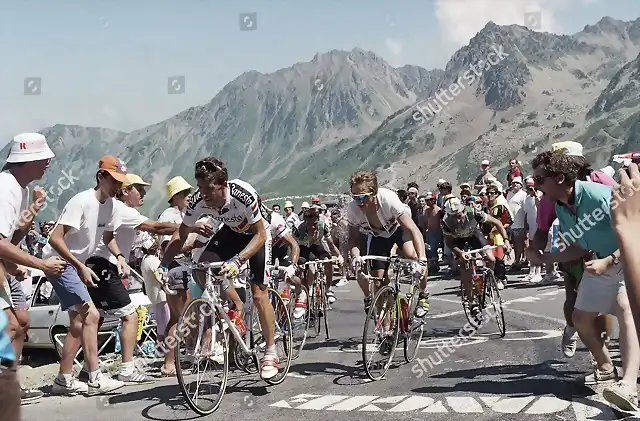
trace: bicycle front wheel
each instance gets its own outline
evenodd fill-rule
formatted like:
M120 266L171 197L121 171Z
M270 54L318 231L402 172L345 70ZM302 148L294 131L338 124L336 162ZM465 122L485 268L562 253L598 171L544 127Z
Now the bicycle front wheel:
M506 325L504 315L502 298L498 287L497 280L492 270L487 270L485 276L485 290L487 287L489 291L485 291L485 297L488 295L494 310L494 315L498 326L500 337L503 338L506 334Z
M174 336L176 340L175 353L175 359L176 373L180 389L188 405L193 411L202 416L210 414L217 410L225 393L228 377L228 348L227 327L216 309L208 300L197 298L186 305L178 321Z
M423 336L424 330L425 317L420 318L415 316L415 313L419 298L419 289L415 285L411 291L411 295L408 309L407 320L402 319L402 323L406 323L406 331L404 334L404 357L406 362L412 362L416 357L419 347L420 342Z
M293 345L292 359L298 358L300 353L302 350L306 341L307 335L308 321L309 323L308 311L309 295L306 286L302 285L301 288L301 294L307 298L304 301L305 311L303 314L296 318L296 303L299 297L293 292L289 305L289 310L292 326L292 337Z
M380 287L373 300L365 321L363 334L362 347L362 356L364 369L367 376L374 381L381 380L388 370L394 357L399 335L399 326L398 313L396 307L396 302L395 291L388 285Z
M470 325L476 329L480 328L480 322L474 314L472 313L471 308L473 302L477 300L477 294L475 290L474 281L471 286L473 289L472 299L470 302L466 300L466 293L462 281L460 285L461 291L461 297L463 309L467 320ZM478 305L481 303L477 303Z

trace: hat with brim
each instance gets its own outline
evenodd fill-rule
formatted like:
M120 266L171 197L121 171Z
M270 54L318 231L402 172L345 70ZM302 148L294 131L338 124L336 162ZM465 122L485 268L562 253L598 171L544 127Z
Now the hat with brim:
M44 136L38 133L23 133L14 137L9 155L6 161L8 163L24 163L51 159L56 156L51 150Z
M294 206L292 202L290 201L286 201L284 205L284 208L294 208Z
M127 169L125 164L113 155L106 155L100 159L99 164L99 171L105 171L109 173L116 181L120 182L124 182L126 178L126 173Z
M136 175L137 174L128 173L126 176L125 180L123 183L123 187L134 185L147 186L151 186L151 184L144 181L143 180L140 176Z
M169 203L172 199L176 194L184 191L191 190L192 186L181 176L176 176L167 183L165 187Z
M565 154L571 156L576 156L583 157L583 146L579 143L571 141L563 141L565 142L560 142L552 144L552 151L561 151Z
M471 187L469 183L463 183L460 185L460 189L470 189Z
M519 176L517 176L512 179L511 184L518 184L522 186L523 184L522 178Z
M301 209L306 209L310 208L310 206L308 202L303 202L301 205Z

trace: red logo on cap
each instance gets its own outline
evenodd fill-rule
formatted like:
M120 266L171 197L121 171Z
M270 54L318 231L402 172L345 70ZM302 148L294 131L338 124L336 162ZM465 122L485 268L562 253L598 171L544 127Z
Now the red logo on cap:
M21 149L22 150L27 148L26 145L26 143L19 143L19 149Z

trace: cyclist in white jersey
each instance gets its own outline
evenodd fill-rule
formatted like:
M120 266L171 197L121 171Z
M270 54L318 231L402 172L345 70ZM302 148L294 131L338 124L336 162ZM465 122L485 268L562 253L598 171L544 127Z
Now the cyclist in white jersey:
M267 292L269 277L268 265L271 260L271 234L268 223L263 219L260 209L260 199L254 188L246 182L239 180L229 180L226 165L216 157L210 156L196 163L195 174L198 190L191 199L181 226L165 250L159 271L162 277L166 278L168 264L175 255L179 253L188 236L192 226L203 216L209 216L225 225L213 236L205 251L214 253L225 262L221 271L231 278L237 277L243 264L248 261L252 271L251 288L254 306L258 309L260 324L263 328L262 334L266 342L266 352L261 361L261 374L264 379L269 379L278 374L279 362L274 340L275 323L273 310Z
M354 200L347 206L347 218L349 226L349 246L353 257L352 264L356 265L361 263L359 245L361 234L370 234L370 240L368 244L366 255L390 256L395 244L406 258L417 260L412 270L422 277L420 284L421 291L415 313L416 317L423 317L428 310L427 275L427 262L424 239L419 229L414 222L409 207L401 201L397 194L391 190L384 188L378 188L377 176L373 171L360 171L353 174L350 179L351 193ZM365 296L365 311L367 311L371 301L371 293L368 282L364 277L358 275L358 283ZM388 265L383 262L371 261L371 275L375 277L386 276Z

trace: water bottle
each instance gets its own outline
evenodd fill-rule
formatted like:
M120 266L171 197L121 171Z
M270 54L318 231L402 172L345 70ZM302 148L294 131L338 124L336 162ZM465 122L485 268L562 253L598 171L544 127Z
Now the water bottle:
M405 298L401 298L400 302L401 308L402 320L401 327L401 331L402 333L406 333L408 329L409 313L409 306L408 302Z

